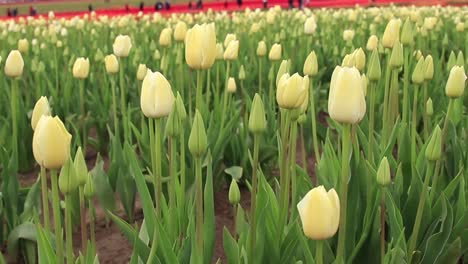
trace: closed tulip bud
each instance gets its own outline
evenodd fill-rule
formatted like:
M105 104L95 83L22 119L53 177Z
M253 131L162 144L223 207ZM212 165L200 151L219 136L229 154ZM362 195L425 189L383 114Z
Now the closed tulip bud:
M424 82L424 78L425 68L424 59L421 57L415 67L412 76L412 82L416 84L421 84Z
M234 179L232 179L229 190L229 201L231 205L235 205L239 204L241 198L241 194L236 180Z
M333 188L327 192L323 186L319 186L309 191L301 201L297 205L297 207L302 224L304 233L308 238L315 240L324 240L333 237L338 228L340 219L340 203L339 198L336 192Z
M441 157L442 147L441 135L442 133L440 127L437 125L433 132L425 151L425 156L427 160L432 161L436 161Z
M397 40L395 43L394 47L393 47L389 62L391 67L395 68L398 68L402 66L404 61L403 54L403 47L399 41Z
M313 16L306 19L304 26L304 33L308 35L311 35L316 31L317 25L314 17Z
M413 53L415 54L413 54L417 61L418 60L422 57L423 57L423 55L421 51L422 50L418 50Z
M278 71L276 77L276 85L278 85L279 81L281 78L285 73L289 73L289 65L288 60L282 60L282 61L278 69Z
M363 71L365 66L366 60L366 56L362 48L360 48L354 52L354 56L355 64L356 68L360 71Z
M89 60L87 57L86 59L81 57L76 60L73 66L73 76L76 78L81 79L85 79L88 77L89 73Z
M239 80L245 80L246 76L245 70L243 65L240 66L240 67L238 76Z
M256 54L257 52L257 56L262 57L266 55L267 51L266 43L264 41L260 41L258 44Z
M414 42L414 33L413 26L410 20L408 19L406 19L402 29L401 38L401 43L405 46L412 45Z
M361 121L365 114L366 110L366 105L361 76L356 68L343 67L337 66L334 71L331 78L328 105L328 111L332 119L341 123L355 124Z
M378 51L376 50L377 49L373 50L370 60L367 73L368 79L371 81L376 81L380 80L381 76L381 69L379 55Z
M318 65L317 58L315 52L316 51L312 51L307 57L304 64L303 69L304 76L305 75L314 76L316 76L318 72Z
M29 44L27 39L21 39L19 40L18 41L18 50L22 53L24 54L28 52L29 48Z
M5 74L6 75L10 77L17 77L21 76L23 72L24 62L20 52L17 50L11 50L6 60L4 68Z
M72 161L69 159L64 165L61 169L58 181L58 185L60 190L62 194L66 195L69 194L75 190L78 186L78 182L76 176L76 172Z
M431 98L429 98L426 103L426 113L428 116L432 116L433 114L433 103Z
M430 30L434 29L435 26L437 22L437 18L435 17L427 17L424 19L424 23L423 25L425 29Z
M401 21L398 19L393 19L388 22L388 23L385 29L382 39L382 44L384 48L393 48L396 42L399 40L400 30Z
M344 30L343 33L343 39L346 41L352 41L354 37L355 33L355 31L353 30Z
M137 71L137 80L142 81L145 77L147 73L148 70L145 64L139 64Z
M51 113L49 103L47 97L42 96L36 103L33 110L31 120L31 124L33 131L34 131L40 119L43 115L49 116Z
M365 74L362 74L361 77L362 81L363 89L364 96L368 95L367 94L368 79Z
M451 69L446 86L445 91L447 96L451 98L457 98L462 96L464 92L465 84L467 77L464 70L464 67L456 66L455 66Z
M238 58L239 42L238 40L232 40L234 41L230 41L225 51L223 56L224 60L235 60Z
M309 84L309 80L308 76L302 77L296 73L291 76L286 72L279 80L277 87L277 91L276 98L278 104L281 108L288 109L296 109L300 107L303 103L306 98L308 91Z
M70 144L72 136L68 132L60 119L56 117L47 116L43 115L37 124L33 137L33 152L36 162L40 165L48 169L58 169L63 166L70 156Z
M114 54L109 54L111 55L108 55L104 58L106 71L111 74L116 73L119 71L119 64L117 58Z
M390 184L391 180L390 172L390 168L389 163L387 157L385 157L381 160L377 173L377 183L382 186L386 186L386 185Z
M181 96L179 92L177 92L176 103L176 109L178 112L178 116L180 121L183 122L186 120L187 116L186 110Z
M154 61L155 60L160 60L161 56L159 50L156 49L153 54Z
M249 130L253 133L260 133L266 130L266 125L267 125L266 121L265 112L262 100L260 96L256 93L253 100L252 105L252 107L249 118Z
M459 51L457 58L457 60L456 65L460 66L464 66L464 59L463 52L461 51Z
M86 183L84 187L84 195L87 199L91 199L93 198L95 194L94 181L92 176L89 172L88 175Z
M214 63L216 56L216 35L214 22L209 24L196 25L187 31L185 41L185 53L186 61L190 68L195 69L209 69Z
M367 43L366 48L368 51L372 51L377 49L378 47L378 37L375 35L371 35L368 40Z
M221 43L217 43L216 46L216 60L222 60L224 57L224 49L222 44Z
M178 21L178 22L175 27L174 33L174 37L175 41L181 42L185 40L186 33L187 31L187 27L186 23L182 21Z
M449 39L448 41L448 36L449 35L445 34L442 40L442 45L446 47L447 45L448 47Z
M450 71L456 64L457 66L457 59L455 53L452 51L449 56L449 58L447 64L447 71Z
M113 50L114 54L118 57L128 57L129 54L132 47L132 42L129 36L127 35L118 35L115 40L113 44Z
M271 48L269 54L269 60L273 61L277 61L281 59L282 52L282 48L281 44L279 44L275 43Z
M174 108L170 113L167 120L165 130L165 134L169 137L176 137L180 132L180 123L178 115L177 106L177 104L175 104Z
M431 80L433 79L434 71L433 59L431 55L427 55L425 59L425 68L424 79L427 80Z
M235 34L227 34L224 41L224 47L228 48L226 47L228 47L230 42L233 41L235 41L237 39Z
M461 32L463 32L465 28L465 24L462 22L460 22L456 24L456 31Z
M341 66L346 67L353 67L355 66L355 62L354 53L352 54L346 54L342 61L342 62Z
M253 23L250 28L250 33L257 33L260 29L261 27L259 23Z
M193 123L191 132L189 138L188 144L189 150L194 157L199 158L200 158L206 153L208 145L206 132L204 124L202 117L200 113L197 108L195 115Z
M236 91L236 83L234 78L232 77L231 76L228 80L228 82L227 89L226 89L228 93L235 93Z
M76 172L76 176L78 183L80 186L84 186L87 180L88 170L86 163L81 147L79 147L75 155L75 158L73 162L74 167Z
M163 47L167 47L171 45L172 39L172 30L169 28L164 28L161 32L159 38L159 44Z
M170 84L167 80L161 73L157 72L152 73L149 69L143 81L142 85L140 103L141 109L144 115L149 118L156 118L167 117L172 110L175 99Z

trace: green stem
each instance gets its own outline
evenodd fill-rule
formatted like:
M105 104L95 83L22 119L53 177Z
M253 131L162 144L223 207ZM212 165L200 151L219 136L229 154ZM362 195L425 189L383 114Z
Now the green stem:
M428 98L428 91L427 82L426 80L423 84L423 99L424 97L423 104L423 118L424 132L423 130L424 139L428 139L429 131L429 118L427 114L427 105L426 105Z
M182 124L181 125L180 146L180 168L181 188L181 204L182 212L185 212L185 200L186 182L186 178L185 173L186 169L185 158L185 137L184 128Z
M369 109L370 107L369 116L369 138L368 153L371 164L374 164L373 147L374 149L374 136L375 116L375 91L374 82L370 81L368 86L369 96L370 97L369 102Z
M317 164L320 163L320 155L318 143L317 134L316 114L314 94L313 83L313 78L311 78L310 81L310 89L309 93L310 97L310 102L311 106L310 107L311 111L312 131L313 141L313 145L316 162Z
M41 166L40 174L41 180L42 201L43 205L43 214L45 230L49 232L51 231L50 228L50 217L49 206L48 193L47 182L46 171L45 167Z
M174 236L177 232L177 227L178 222L176 218L177 214L175 212L177 211L176 204L175 188L176 186L176 153L177 155L176 146L176 139L175 137L171 137L169 138L170 152L170 181L166 184L168 184L169 199L171 214L172 217L170 226L172 227L172 233Z
M195 177L196 187L196 235L197 247L198 251L197 254L200 261L199 263L203 263L203 206L203 201L202 178L202 157L196 157L195 159L196 165L196 169L195 167L196 173Z
M11 105L12 127L12 132L13 136L12 143L12 149L14 164L15 169L17 169L19 161L18 158L18 126L17 122L18 122L17 118L18 100L18 80L14 79L12 79L11 84Z
M408 119L409 112L408 111L408 101L409 93L408 89L409 83L409 66L410 68L409 61L409 50L406 46L404 49L404 61L403 88L403 112L402 116L403 123L407 123Z
M289 169L288 163L289 163L288 147L289 139L289 128L291 120L289 110L282 110L281 113L282 120L281 127L281 136L282 146L281 150L280 179L280 194L279 199L280 203L279 216L278 235L278 239L281 240L281 239L286 221L288 209L287 204L288 194L287 185Z
M323 245L324 241L318 240L316 240L316 264L323 264Z
M127 101L126 96L125 77L124 73L125 69L125 60L121 58L119 62L119 76L120 94L121 112L123 125L124 135L124 140L129 140L129 135L127 119L126 102Z
M342 153L341 176L341 194L340 199L341 203L340 212L340 219L339 232L337 254L337 260L342 262L346 259L345 252L346 231L347 209L347 197L348 189L349 167L349 163L351 151L351 147L350 124L344 124L342 128Z
M83 186L79 186L79 193L80 211L81 231L81 244L83 255L86 255L87 243L87 234L86 215L85 201L84 192L84 188Z
M390 83L391 67L389 62L390 58L390 54L391 53L387 52L387 64L385 74L385 87L384 94L383 115L383 120L382 135L382 139L381 143L384 145L386 144L387 132L389 126L388 123L388 118L389 96L390 92L389 91L390 87Z
M154 175L156 196L156 205L157 203L156 215L158 219L161 215L162 192L162 157L162 149L161 145L162 135L162 120L158 118L155 121L155 139L154 137L155 143L155 162L156 170Z
M301 159L302 167L304 171L307 171L307 155L305 145L304 128L302 124L300 127L300 138L301 146L300 144L301 150Z
M114 129L115 137L118 139L120 139L119 127L119 123L117 111L117 107L116 88L115 81L113 77L114 76L110 76L111 85L112 95L113 107Z
M201 77L202 72L201 70L197 70L197 80L196 97L196 110L197 108L200 112L204 111L202 109L203 100L202 102L202 75Z
M210 85L211 81L211 72L208 68L207 72L207 76L206 89L206 104L208 107L208 109L210 105L211 93L211 89Z
M83 153L86 153L87 134L86 131L86 117L85 98L85 80L79 80L79 91L80 103L81 121L82 137Z
M92 197L88 202L89 206L90 225L90 233L91 245L92 255L95 255L96 253L96 248L95 229L95 224L94 205Z
M416 132L417 123L416 125L417 119L417 114L418 96L419 86L415 85L414 89L413 106L412 113L411 134L411 160L412 164L416 164L416 154L417 156L416 149L416 138L417 130ZM412 173L413 177L416 177L416 166L412 166Z
M289 208L289 190L291 189L292 194L291 196L292 204L296 204L296 194L297 190L296 181L296 158L297 136L297 120L294 120L291 124L290 140L290 144L289 159L290 157L289 166L290 172L287 179L286 183L286 190L288 193L285 198L286 200L285 202L286 208Z
M56 252L57 258L59 263L63 262L64 255L63 254L63 247L62 226L61 221L60 204L60 200L58 186L58 178L56 170L51 170L51 182L52 196L53 206L54 224L55 234L56 248Z
M385 205L385 187L382 187L381 190L381 203L380 226L381 230L380 235L380 244L381 262L382 264L384 263L385 253L385 243L386 245L385 238L385 216L386 212Z
M252 262L255 262L255 256L256 234L256 201L258 185L258 180L257 175L258 167L259 145L260 141L259 134L255 133L254 136L254 149L253 156L252 179L252 183L251 202L250 215L251 219L251 223L250 250L249 255Z
M150 118L149 119L148 130L149 130L150 150L151 167L151 171L153 176L154 196L155 212L157 208L156 194L157 190L155 178L156 178L156 162L155 157L156 153L154 137L154 119Z
M223 101L222 112L221 114L222 116L220 129L223 130L226 118L226 114L228 101L228 99L229 94L226 88L223 93Z
M408 257L408 263L411 263L411 259L413 254L413 252L416 248L420 226L423 214L424 206L428 189L429 182L431 177L431 173L433 172L434 164L432 161L428 161L428 165L426 169L426 173L420 197L416 216L412 235L411 236L409 244Z
M66 242L67 262L68 264L72 264L74 263L73 250L73 241L72 226L71 209L72 203L71 199L70 194L66 194L65 197L65 212L66 232Z
M262 95L262 75L263 77L262 72L262 57L259 57L259 70L258 75L259 73L258 79L259 77L259 94Z

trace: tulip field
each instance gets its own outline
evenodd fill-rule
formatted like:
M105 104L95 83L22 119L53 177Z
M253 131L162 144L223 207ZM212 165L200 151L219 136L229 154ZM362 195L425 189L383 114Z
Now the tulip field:
M465 91L468 56L468 6L403 6L391 5L378 7L282 9L278 6L265 9L171 14L143 13L112 16L89 13L69 18L56 17L52 12L45 16L0 20L0 263L150 263L231 263L318 263L468 263L468 97ZM110 243L128 245L129 250L109 255ZM103 232L117 235L117 240L96 239Z

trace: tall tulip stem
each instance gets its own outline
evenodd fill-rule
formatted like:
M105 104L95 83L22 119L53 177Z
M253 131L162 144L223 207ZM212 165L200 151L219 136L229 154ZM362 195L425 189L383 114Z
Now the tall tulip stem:
M90 225L90 230L91 248L91 254L94 255L96 254L96 248L95 229L95 221L94 202L92 198L91 197L88 201L89 207Z
M251 202L250 215L251 219L251 223L250 250L249 255L252 262L255 262L255 255L256 233L256 201L258 185L258 177L257 175L258 167L259 145L260 141L259 134L255 132L254 137L254 150L253 154L252 177L252 183Z
M202 177L202 157L195 157L195 167L196 173L195 177L196 193L196 237L198 253L198 259L201 261L198 263L203 263L203 224L204 226L203 219L203 200Z
M70 194L66 194L65 197L65 213L66 233L66 244L67 262L68 264L72 264L74 263L73 252L73 243L72 224L71 209L72 203L71 199Z
M15 165L15 169L17 168L18 164L18 126L17 122L18 122L17 118L18 100L18 80L14 79L12 79L11 84L11 105L12 127L12 133L13 137L12 142L12 157Z
M42 203L43 207L43 215L45 230L49 232L51 231L50 228L50 215L49 206L48 193L47 182L46 171L45 167L41 166L40 174L41 180Z
M370 101L369 99L369 109L370 107L369 116L369 136L368 153L371 164L374 164L373 147L374 149L374 134L375 116L375 112L374 114L375 108L375 89L374 82L370 81L368 87Z
M162 121L160 118L156 118L158 119L155 119L155 132L154 130L155 136L154 138L155 142L155 171L154 178L155 182L156 200L157 207L156 214L158 218L159 218L161 214L162 190L162 158L161 160L162 152L161 144L162 136Z
M386 212L385 201L385 191L386 193L385 187L382 187L381 190L381 202L380 221L380 232L381 252L381 262L382 264L384 263L385 253L385 216Z
M110 76L111 87L113 106L113 115L114 121L113 119L114 125L114 136L118 139L120 138L119 127L119 123L117 105L116 89L115 80L113 76Z
M79 80L79 89L80 105L81 119L82 139L83 153L86 154L87 135L86 134L86 117L85 98L85 80Z
M404 69L403 78L403 94L402 119L405 124L408 120L409 111L408 110L408 101L409 93L408 89L409 83L409 55L410 49L409 51L408 47L404 47L403 52L404 50L404 66L403 71Z
M417 114L418 98L419 86L415 86L414 89L413 105L412 112L411 136L411 160L412 164L416 164L416 154L417 156L416 149L416 138L417 130L416 132L417 123L416 125L417 119ZM412 166L412 173L413 177L416 177L416 166Z
M86 215L85 201L84 192L84 186L79 186L79 197L80 207L81 235L81 249L84 255L85 253L86 255L87 245L87 234Z
M262 94L262 75L263 77L262 68L262 62L263 58L261 57L259 57L259 71L258 75L259 74L258 78L259 84L258 90L260 95Z
M202 97L202 72L201 70L197 70L197 79L196 96L196 109L200 109L198 110L203 113L203 109L202 104L203 104Z
M56 248L56 252L57 258L59 263L62 262L64 257L63 252L63 246L62 227L61 220L60 205L60 201L58 185L58 178L56 170L51 170L51 182L52 196L53 204L54 226L55 232Z
M340 199L341 203L340 210L340 215L339 232L337 254L337 261L344 261L345 257L346 226L347 214L347 196L348 190L349 168L349 164L351 152L351 145L350 124L344 124L342 128L342 153L341 176L341 194Z
M280 156L281 157L280 170L280 191L279 200L280 204L279 213L279 223L277 233L278 231L278 239L282 240L281 239L286 222L288 210L287 205L287 199L289 199L287 185L289 170L289 152L288 148L289 138L289 129L291 122L291 115L290 111L286 109L281 109L281 116L282 120L281 125L281 142L282 144Z
M129 139L129 135L127 119L126 102L127 101L126 96L125 77L124 73L125 69L125 59L121 58L119 62L119 78L120 98L121 110L124 134L124 140L128 140Z
M310 103L311 115L312 127L313 145L316 162L318 164L320 161L320 155L318 143L317 134L316 114L315 109L314 89L313 88L313 78L310 78L310 88L309 92L310 98Z
M323 264L323 247L324 241L318 240L316 242L316 264Z

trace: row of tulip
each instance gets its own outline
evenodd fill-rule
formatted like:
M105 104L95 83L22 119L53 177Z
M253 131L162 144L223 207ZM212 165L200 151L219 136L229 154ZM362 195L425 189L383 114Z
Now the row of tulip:
M38 17L1 22L0 56L5 57L1 111L9 114L0 119L2 207L0 213L6 224L1 227L0 237L8 240L9 255L22 257L28 263L45 263L95 263L99 258L94 235L95 199L134 246L130 263L211 263L215 241L214 187L229 181L229 200L234 208L235 230L224 229L222 239L227 263L316 263L347 263L368 261L386 263L454 263L465 257L468 249L467 177L468 155L464 49L468 39L463 27L468 9L449 7L395 7L379 8L282 10L278 8L232 13L181 14L165 18L157 14L116 17L89 15L68 20ZM33 168L33 159L41 167L36 183L23 189L16 175ZM242 208L239 184L245 185L251 193L250 208ZM73 245L73 225L80 222L81 248L75 253ZM135 202L138 196L145 219L139 224L134 220ZM109 159L107 170L99 153L90 171L86 162L97 151ZM126 214L125 220L117 215L116 193Z

